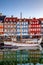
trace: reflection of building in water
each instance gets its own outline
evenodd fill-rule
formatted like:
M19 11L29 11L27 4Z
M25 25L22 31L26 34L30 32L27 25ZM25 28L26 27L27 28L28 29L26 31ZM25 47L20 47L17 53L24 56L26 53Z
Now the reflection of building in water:
M43 63L43 57L42 59L43 54L42 56L43 52L42 54L43 51L35 50L19 50L13 51L9 50L11 51L2 51L4 52L0 51L0 61L2 61L4 60L6 63L7 64L9 60L9 63L16 65L19 64L23 64L32 63L36 64L34 63L38 64L36 63ZM0 63L1 63L2 62L0 62ZM11 63L11 62L12 62L13 63Z

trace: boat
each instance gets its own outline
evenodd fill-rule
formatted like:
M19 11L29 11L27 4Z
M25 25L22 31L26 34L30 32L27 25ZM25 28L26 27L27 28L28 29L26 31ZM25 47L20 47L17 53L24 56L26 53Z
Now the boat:
M24 47L29 47L29 49L34 49L34 48L42 50L40 49L42 49L40 43L41 45L42 39L42 38L37 39L37 38L33 39L23 39L20 41L4 41L4 45L7 46L16 46L21 47L19 46Z

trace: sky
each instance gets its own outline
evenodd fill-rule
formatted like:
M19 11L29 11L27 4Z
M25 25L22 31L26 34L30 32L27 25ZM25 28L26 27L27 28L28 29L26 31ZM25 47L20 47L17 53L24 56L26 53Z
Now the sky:
M23 18L27 18L31 17L31 18L35 17L38 18L43 17L43 0L0 0L0 13L4 13L2 14L8 16L14 15L16 17L20 17L20 12L22 12L22 16Z

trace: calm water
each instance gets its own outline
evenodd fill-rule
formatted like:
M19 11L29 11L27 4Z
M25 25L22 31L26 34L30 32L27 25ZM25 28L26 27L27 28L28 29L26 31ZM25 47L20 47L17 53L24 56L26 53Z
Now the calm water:
M42 51L36 50L36 51L32 50L29 51L29 50L17 50L17 51L11 51L12 50L4 51L4 52L1 51L1 54L0 54L0 60L2 61L3 60L9 62L10 61L10 64L7 64L7 65L35 65L33 63L36 63L36 65L43 65L42 63L43 63L43 50ZM40 63L39 63L40 60ZM1 57L1 56L3 56ZM6 62L5 62L6 63ZM11 64L12 63L12 64ZM14 63L14 64L13 63ZM40 64L41 63L41 64ZM6 64L5 64L6 65Z

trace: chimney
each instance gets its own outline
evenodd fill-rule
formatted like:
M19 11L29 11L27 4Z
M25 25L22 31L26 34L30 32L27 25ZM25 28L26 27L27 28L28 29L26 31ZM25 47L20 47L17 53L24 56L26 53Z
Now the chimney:
M22 11L20 14L20 18L22 19Z
M13 18L13 15L10 16Z

